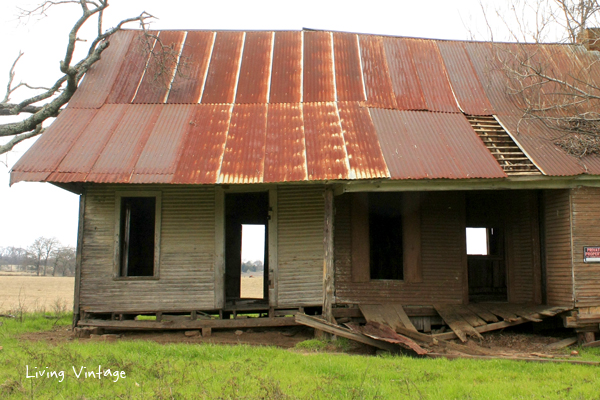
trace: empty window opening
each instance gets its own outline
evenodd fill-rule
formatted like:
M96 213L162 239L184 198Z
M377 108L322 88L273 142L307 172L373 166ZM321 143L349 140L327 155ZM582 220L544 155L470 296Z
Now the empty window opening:
M156 209L156 197L121 197L120 233L120 275L125 277L138 276L153 276L155 267L155 231Z
M242 224L241 262L241 278L240 287L241 285L240 298L264 299L264 269L265 247L265 225L247 224Z
M489 250L488 246L489 242L488 237L488 228L470 227L466 227L466 235L467 255L489 255Z
M370 193L368 202L369 214L369 235L370 257L370 279L393 280L403 280L403 259L402 204L402 197L400 193Z

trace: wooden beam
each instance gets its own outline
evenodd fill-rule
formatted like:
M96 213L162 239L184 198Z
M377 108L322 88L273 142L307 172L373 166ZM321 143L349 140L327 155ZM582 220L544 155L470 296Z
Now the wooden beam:
M524 318L517 318L511 322L505 321L498 322L485 325L473 328L478 332L483 333L495 330L504 329L504 328L522 324L530 321ZM453 331L445 333L433 335L434 338L448 340L454 339L457 337Z
M82 259L83 237L86 195L84 191L80 196L79 209L78 234L77 238L76 257L75 285L74 290L73 317L72 327L75 328L79 320L80 314L80 309L79 305L80 301L80 289L81 279Z
M483 339L479 332L463 319L460 315L456 314L450 306L438 305L433 305L443 319L450 327L462 342L467 342L467 335L476 337L480 339Z
M403 194L402 201L402 218L403 246L403 259L404 281L412 283L419 283L423 282L422 265L421 236L421 198L419 192L408 192Z
M544 350L556 350L565 348L574 344L577 343L577 337L570 337L572 338L567 338L544 346Z
M303 314L297 314L295 317L297 323L311 327L315 329L329 333L338 336L343 337L362 343L395 353L399 353L399 346L383 341L376 340L361 334L355 333L340 326L328 323L327 321Z
M293 317L278 317L274 318L260 318L226 319L218 320L216 319L191 321L193 320L179 321L165 321L161 322L144 320L140 321L133 320L117 321L92 319L80 320L77 326L91 326L115 329L128 329L135 330L140 329L169 330L195 330L205 328L233 329L238 328L268 327L289 326L293 326L298 325Z
M333 192L331 187L326 187L324 194L325 201L324 214L324 236L323 240L324 246L323 277L323 305L322 312L324 319L332 324L335 320L332 311L333 304L335 303L334 294L334 260L333 231L334 227L333 220L334 215L333 208Z
M591 361L555 359L541 358L514 357L508 356L496 356L470 355L446 354L432 353L428 353L426 357L435 358L458 359L466 359L489 360L497 360L520 361L544 363L562 363L586 365L600 365L600 362Z
M351 252L352 272L352 282L368 282L370 279L370 250L369 227L368 193L353 193L351 201L351 238L352 248Z
M533 278L533 302L536 304L542 304L542 268L541 255L540 232L539 209L539 202L538 193L534 192L531 196L531 232L532 248L533 252L532 256Z

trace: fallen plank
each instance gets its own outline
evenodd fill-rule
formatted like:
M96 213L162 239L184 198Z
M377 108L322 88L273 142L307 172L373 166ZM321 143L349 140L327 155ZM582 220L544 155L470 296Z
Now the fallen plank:
M405 325L394 308L389 305L376 305L372 307L377 311L377 315L381 317L381 321L372 321L368 318L366 316L367 322L376 322L380 324L386 325L394 331L397 327L405 327Z
M508 322L513 322L519 319L519 317L513 313L507 310L504 304L499 304L485 303L485 305L480 303L480 306L484 307L494 314L502 318Z
M129 320L120 321L114 320L86 319L78 321L78 326L91 326L115 329L120 329L135 330L139 329L166 330L190 330L206 328L228 328L232 329L239 328L265 327L288 326L293 326L298 325L293 317L277 317L275 318L256 318L234 319L195 320L175 321L161 321L163 322L142 320L143 321Z
M385 320L384 316L380 312L380 305L373 304L369 305L359 305L359 308L367 322L375 322L385 324Z
M485 321L489 323L492 322L497 322L499 321L497 317L492 313L485 309L475 304L466 305L467 308L478 315L481 318Z
M398 316L402 322L405 328L412 330L416 332L417 330L415 326L413 325L405 311L402 305L398 303L392 303L394 304L390 304L390 305L396 312Z
M491 360L497 360L520 361L544 363L563 363L585 365L600 365L600 362L591 361L558 359L538 358L517 357L511 356L492 356L488 355L484 356L474 355L463 355L449 354L433 353L429 353L425 356L432 358L461 359Z
M0 317L5 318L14 318L12 319L16 318L16 316L8 314L0 314Z
M459 315L454 312L451 306L439 305L434 305L434 307L440 315L462 342L467 342L467 335L476 337L480 339L484 339L481 335Z
M570 337L572 338L567 338L544 346L545 351L546 350L556 350L565 348L574 344L577 343L577 337Z
M296 322L334 335L343 337L394 353L399 353L399 346L385 341L376 340L359 333L352 332L349 330L340 326L329 323L327 321L314 317L303 314L297 314L295 317Z
M419 355L423 355L428 352L411 339L405 336L399 334L386 325L374 323L368 323L368 324L360 328L362 333L367 336L371 337L375 339L388 341L392 343L395 343L412 350Z
M429 345L440 346L440 347L448 350L455 351L467 354L480 355L486 355L491 353L487 350L478 346L467 346L460 344L451 343L439 338L429 335L403 328L398 330L398 333L413 339L419 342L428 344Z
M531 322L523 318L518 318L512 322L503 321L497 322L474 328L476 330L480 333L483 333L496 330L503 329L509 327L518 325L529 322ZM448 333L437 334L432 336L438 339L449 340L454 339L457 337L454 332L446 332Z
M506 306L507 310L515 314L519 317L524 318L532 322L541 322L543 317L539 314L534 312L531 307L527 307L526 305L508 304Z
M583 344L582 347L600 347L600 340L596 340L598 341L594 341Z
M486 325L486 321L482 319L475 313L470 310L464 306L461 305L457 306L453 306L452 308L454 312L462 317L467 323L473 327L476 327Z

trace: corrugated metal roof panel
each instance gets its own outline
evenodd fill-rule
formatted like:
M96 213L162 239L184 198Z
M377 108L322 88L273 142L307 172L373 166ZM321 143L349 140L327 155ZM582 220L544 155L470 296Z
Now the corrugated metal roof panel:
M304 31L303 76L303 102L322 102L335 101L335 93L333 67L332 52L332 41L330 33L318 31Z
M295 104L269 104L267 118L267 132L265 153L264 182L282 182L307 180L306 153L304 127L301 103Z
M451 112L460 112L452 91L443 62L435 41L419 39L408 39L407 42L412 55L419 78L428 110L432 111Z
M344 139L351 171L351 177L358 179L388 178L390 177L381 149L375 129L367 108L361 106L354 102L349 102L345 103L339 102L338 106L341 123L343 129Z
M556 176L565 176L582 174L586 171L579 164L577 159L568 155L562 150L553 144L556 139L562 135L559 131L551 130L538 120L524 119L520 116L506 115L497 115L496 117L503 126L529 157L544 174Z
M164 106L156 105L130 105L121 120L92 169L90 174L86 180L90 182L113 182L117 183L128 182L134 167Z
M362 62L364 81L367 98L367 105L371 107L392 108L397 108L396 100L384 51L382 38L376 36L360 35L360 53Z
M92 119L97 114L98 110L94 109L67 109L62 111L59 117L52 123L48 129L15 164L12 169L15 171L28 172L54 171Z
M171 104L180 103L195 104L199 102L207 71L213 43L216 35L214 32L202 31L189 31L187 35L181 54L180 63L181 72L175 75L168 98L167 103Z
M145 35L141 32L135 32L128 49L118 74L113 84L106 101L107 103L126 104L131 103L134 97L145 70L148 58L148 54L144 49ZM157 32L151 31L150 34L156 34Z
M358 43L358 37L356 34L342 33L333 33L334 49L335 78L338 101L362 101L366 100L364 90Z
M482 82L485 93L496 114L513 114L520 109L515 101L517 100L507 92L507 77L502 71L496 59L499 48L492 46L499 46L488 43L464 42L464 47L471 60L480 82Z
M81 133L71 149L64 158L56 170L62 173L88 173L98 158L124 114L128 106L123 105L107 104L101 108L91 121Z
M245 104L234 106L224 154L220 172L219 183L257 183L263 181L266 133L267 119L267 104Z
M446 178L450 179L465 178L502 178L506 176L496 161L477 136L462 114L369 109L381 144L384 157L392 179L427 179Z
M79 182L84 182L88 174L87 172L80 173L62 172L53 172L43 180L50 182L62 183Z
M249 32L246 35L238 86L235 103L266 103L269 90L269 86L271 66L271 56L273 32Z
M23 181L37 182L41 182L45 181L51 174L50 172L25 172L12 169L10 173L10 185Z
M231 105L198 105L194 107L195 114L191 119L188 127L182 153L172 183L201 184L216 183L223 156L231 115Z
M405 39L385 37L383 40L387 62L388 62L392 84L396 98L398 109L405 110L423 110L427 107L412 55Z
M304 119L308 177L309 180L349 179L348 162L337 109L336 103L305 103L303 107L303 115Z
M140 179L144 179L139 175L150 174L152 175L161 174L173 175L181 155L181 148L194 111L194 106L190 105L174 105L169 107L163 107L161 112L153 128L149 138L137 162L133 171L132 182L135 183Z
M174 74L185 35L184 31L161 31L158 36L158 40L155 45L154 52L157 56L149 58L148 65L133 101L136 104L151 104L164 103L168 91Z
M302 39L302 32L276 32L273 53L271 84L269 103L298 103L302 101Z
M240 57L242 50L244 32L218 32L216 36L203 95L200 103L206 104L215 103L232 103L234 99L240 63Z
M469 57L465 50L462 42L438 41L437 44L443 59L454 94L462 111L470 115L493 115L494 113L491 105L480 82Z
M125 55L136 33L132 31L117 31L109 40L110 45L102 54L102 62L95 63L90 68L80 86L69 102L69 107L88 108L100 108L105 102L125 60Z

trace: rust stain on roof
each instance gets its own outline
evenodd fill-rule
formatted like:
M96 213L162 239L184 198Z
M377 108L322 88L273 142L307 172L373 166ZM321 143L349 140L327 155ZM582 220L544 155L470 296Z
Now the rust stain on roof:
M211 51L215 36L215 32L201 31L188 32L181 54L180 65L181 70L174 78L167 102L168 104L182 103L195 104L199 102L208 67Z
M393 109L397 108L396 101L385 55L382 38L374 36L360 35L360 46L365 87L367 98L367 106Z
M335 101L335 93L333 71L332 48L332 43L331 34L327 32L315 31L304 31L304 38L303 71L304 72L303 83L303 102L326 102Z
M267 104L242 104L234 106L224 155L220 171L219 183L255 183L262 182L264 168L264 164L267 118Z
M267 130L263 182L278 182L301 181L308 179L306 164L306 154L304 127L302 108L300 103L294 104L270 104L268 108L267 123Z
M336 82L337 96L338 101L362 101L366 100L364 92L359 50L358 43L358 38L356 34L340 33L333 33L334 47L335 81Z
M410 50L405 39L387 37L383 39L386 57L390 70L390 75L394 92L396 97L397 108L403 110L425 110L427 107L413 58Z
M276 32L273 53L270 99L270 103L300 103L302 100L302 76L303 72L302 59L302 32Z
M244 32L217 32L210 63L204 91L201 102L204 104L211 103L233 103L240 64L240 57L242 50Z
M273 32L249 32L246 35L238 86L237 87L236 103L267 103L271 66L271 55Z

